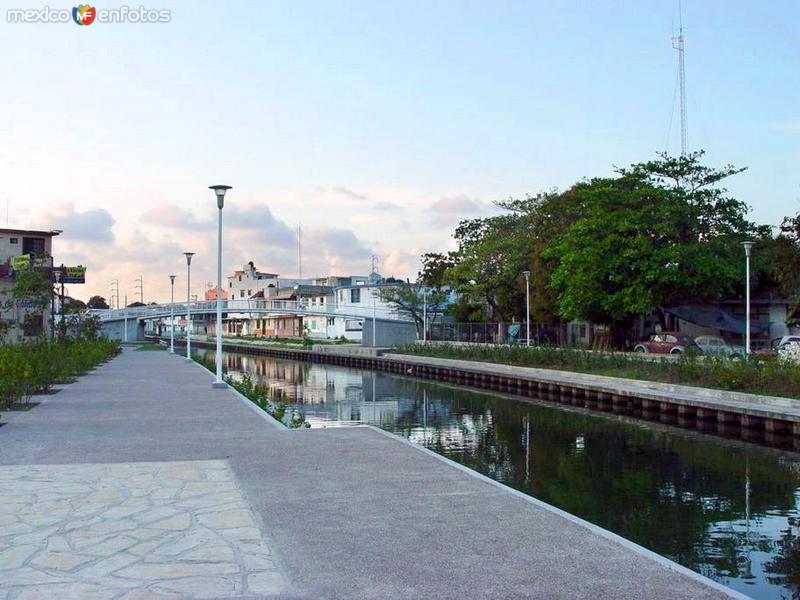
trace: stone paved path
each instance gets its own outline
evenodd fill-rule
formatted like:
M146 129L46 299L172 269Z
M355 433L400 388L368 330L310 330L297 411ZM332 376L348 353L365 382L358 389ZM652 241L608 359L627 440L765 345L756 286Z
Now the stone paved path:
M127 600L185 595L197 598L222 598L274 594L285 590L285 583L226 462L210 460L185 462L12 466L0 467L0 581L6 598L18 600L30 598L123 598Z

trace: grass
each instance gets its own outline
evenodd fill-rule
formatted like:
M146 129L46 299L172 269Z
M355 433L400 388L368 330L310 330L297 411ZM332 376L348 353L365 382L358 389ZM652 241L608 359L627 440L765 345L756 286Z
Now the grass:
M276 390L272 395L270 389L253 380L249 374L245 373L240 379L235 379L231 376L224 376L225 382L273 417L291 429L304 428L310 427L303 414L296 410L287 415L287 403L285 397L281 394L281 390ZM194 361L203 366L211 372L215 372L216 368L215 363L195 353L192 357Z
M160 344L146 343L139 345L136 349L136 351L162 351L166 350L166 347Z
M520 346L475 346L419 344L413 344L397 349L398 352L406 354L559 370L631 379L648 380L667 383L711 388L800 399L800 366L783 362L772 356L752 356L747 360L716 357L684 355L673 361L657 361L610 353L600 353L557 347L543 346L528 348Z

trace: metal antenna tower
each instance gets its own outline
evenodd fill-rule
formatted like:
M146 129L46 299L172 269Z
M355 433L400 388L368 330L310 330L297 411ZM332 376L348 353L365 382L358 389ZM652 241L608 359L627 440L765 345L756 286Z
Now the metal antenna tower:
M672 38L672 47L678 51L679 61L678 67L679 71L680 109L681 133L681 156L685 156L687 152L687 140L688 136L687 129L685 77L685 63L684 40L682 22L682 6L679 0L679 32L678 36Z
M298 226L298 278L302 280L302 232L301 223Z

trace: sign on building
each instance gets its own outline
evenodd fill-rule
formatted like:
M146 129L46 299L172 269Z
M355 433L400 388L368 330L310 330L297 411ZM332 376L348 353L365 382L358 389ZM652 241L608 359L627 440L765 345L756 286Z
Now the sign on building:
M85 277L86 267L79 265L78 266L66 267L62 267L62 273L61 277L64 284L85 284Z

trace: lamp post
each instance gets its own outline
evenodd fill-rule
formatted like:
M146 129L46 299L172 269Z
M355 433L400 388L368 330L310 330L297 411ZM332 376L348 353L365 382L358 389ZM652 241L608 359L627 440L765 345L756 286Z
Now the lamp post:
M187 341L186 346L186 359L190 361L192 360L191 355L191 309L190 305L191 301L191 288L190 269L192 257L196 253L190 252L184 252L187 264L187 313L186 336Z
M426 343L427 341L427 288L423 288L423 342Z
M526 284L526 347L530 347L530 296L529 292L530 282L530 272L531 271L527 270L523 272Z
M750 262L751 252L754 242L750 241L746 241L741 243L745 249L746 263L746 298L745 349L748 356L751 352L751 335L750 306Z
M170 318L170 353L174 355L174 284L176 275L169 275L171 286Z
M127 295L125 295L124 298L124 342L128 343L128 317L127 319L128 308Z
M222 213L226 191L232 188L227 185L213 185L208 189L212 189L215 193L217 202L218 214L217 267L216 312L216 378L211 387L221 389L228 386L222 379L222 306L221 301L222 263Z

